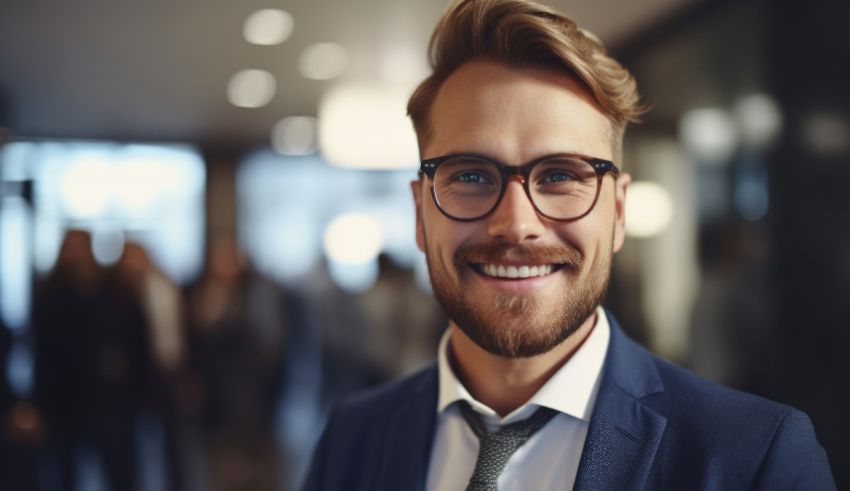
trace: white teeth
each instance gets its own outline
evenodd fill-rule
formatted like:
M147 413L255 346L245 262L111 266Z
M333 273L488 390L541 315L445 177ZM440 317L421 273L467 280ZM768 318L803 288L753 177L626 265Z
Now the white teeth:
M526 278L544 276L551 274L553 268L552 265L526 266L509 266L489 264L481 265L481 270L485 275L493 277L514 279L521 278Z

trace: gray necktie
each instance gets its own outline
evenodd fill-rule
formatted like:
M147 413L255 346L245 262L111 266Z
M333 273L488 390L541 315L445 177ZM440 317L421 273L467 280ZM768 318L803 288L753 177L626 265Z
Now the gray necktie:
M461 413L473 431L479 439L480 447L474 471L465 491L495 491L498 477L504 468L512 454L524 444L533 434L544 426L556 415L557 411L543 407L538 408L530 417L504 426L492 433L488 432L485 424L480 415L465 401L461 401L460 405Z

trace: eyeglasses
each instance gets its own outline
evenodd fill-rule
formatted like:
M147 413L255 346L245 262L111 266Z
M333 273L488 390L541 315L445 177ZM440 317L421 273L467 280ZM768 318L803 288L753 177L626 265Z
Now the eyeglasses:
M557 221L570 221L579 219L590 213L598 199L603 178L609 172L616 178L621 174L616 165L609 161L572 154L554 154L538 158L520 166L510 166L483 155L468 153L457 153L421 161L419 173L428 175L432 197L438 209L446 216L454 220L466 222L481 219L495 210L503 197L511 176L519 178L534 209L542 216Z

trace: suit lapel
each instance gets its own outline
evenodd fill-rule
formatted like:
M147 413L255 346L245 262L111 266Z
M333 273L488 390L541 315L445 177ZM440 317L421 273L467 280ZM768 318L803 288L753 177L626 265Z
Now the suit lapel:
M413 490L420 491L424 489L434 430L437 402L437 370L435 365L420 382L405 400L400 403L395 413L387 425L383 460L375 480L375 490Z
M639 399L664 390L656 367L649 354L626 337L613 317L609 315L611 334L605 367L574 487L578 490L617 489L644 489L666 424L666 418L643 404Z

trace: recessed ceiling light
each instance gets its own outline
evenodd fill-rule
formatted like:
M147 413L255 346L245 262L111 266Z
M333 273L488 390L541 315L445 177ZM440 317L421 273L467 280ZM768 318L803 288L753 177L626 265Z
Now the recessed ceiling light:
M335 43L317 43L306 48L302 53L298 61L298 67L301 74L308 79L325 80L335 78L342 74L348 66L349 54L345 47Z
M247 42L258 45L274 45L282 43L288 39L292 33L294 25L294 19L291 14L283 10L277 9L261 9L251 14L246 20L243 27L243 36Z
M228 85L227 92L228 99L234 106L246 108L254 108L261 107L269 103L275 94L276 88L276 81L273 75L267 71L256 69L247 69L236 73L231 78Z

